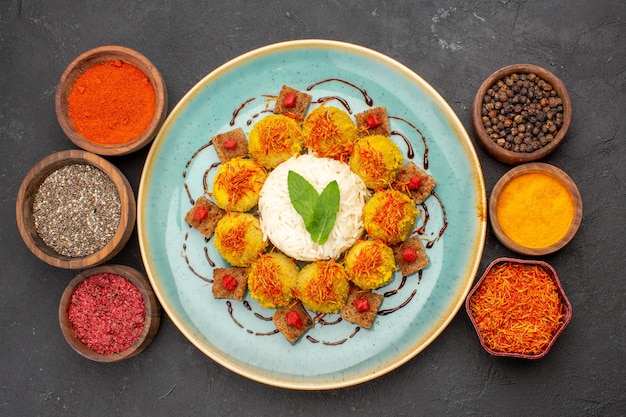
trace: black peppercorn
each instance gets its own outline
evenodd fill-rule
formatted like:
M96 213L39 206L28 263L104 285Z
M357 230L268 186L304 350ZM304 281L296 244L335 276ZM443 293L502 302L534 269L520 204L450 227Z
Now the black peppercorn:
M515 152L533 152L552 141L563 124L563 108L561 99L551 85L536 74L532 73L513 73L498 81L489 88L482 99L483 105L481 110L482 122L488 134L497 145Z

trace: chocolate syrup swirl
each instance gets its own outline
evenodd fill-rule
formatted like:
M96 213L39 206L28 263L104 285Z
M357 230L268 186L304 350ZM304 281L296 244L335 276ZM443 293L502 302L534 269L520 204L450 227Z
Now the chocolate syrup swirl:
M336 96L328 96L326 97L322 97L316 100L315 102L319 104L323 104L329 102L327 101L335 100L339 101L350 115L352 112L348 102L344 99L340 97Z
M236 119L245 106L256 99L256 97L254 97L248 99L242 103L233 111L231 120L230 120L229 124L230 126L234 126L235 122Z
M401 117L389 115L388 118L401 121L405 123L417 132L420 136L424 146L423 165L424 169L428 169L429 162L428 161L428 157L429 149L427 143L426 138L419 128L418 128L411 122ZM411 157L408 158L412 159ZM409 140L404 140L407 141Z
M317 86L324 83L335 81L343 83L359 91L362 95L366 104L371 107L373 104L373 100L368 94L366 90L346 80L338 78L330 78L321 80L310 85L306 88L306 91L310 91Z

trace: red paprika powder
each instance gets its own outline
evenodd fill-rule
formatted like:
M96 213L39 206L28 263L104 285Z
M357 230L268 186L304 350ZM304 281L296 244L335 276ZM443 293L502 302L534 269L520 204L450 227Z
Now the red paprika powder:
M154 88L146 74L136 67L120 60L99 63L88 69L76 79L68 97L69 114L77 131L87 139L93 142L101 144L122 144L130 142L137 138L147 129L151 122L156 108L156 97Z
M141 292L133 283L120 275L109 273L99 273L91 276L77 286L72 294L68 313L69 321L80 341L92 350L101 354L119 353L129 348L140 336L144 327L146 309Z

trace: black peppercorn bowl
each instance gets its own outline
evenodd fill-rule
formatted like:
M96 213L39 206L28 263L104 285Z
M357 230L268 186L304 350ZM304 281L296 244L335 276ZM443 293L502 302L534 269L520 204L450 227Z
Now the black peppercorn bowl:
M16 202L16 217L18 228L23 240L32 253L41 260L53 266L68 269L78 269L89 268L106 262L118 253L126 244L134 228L136 216L136 200L129 182L120 170L102 157L82 150L68 150L49 155L43 159L32 168L25 177L18 191ZM57 170L73 164L88 165L98 169L108 176L116 189L120 205L119 222L112 236L104 246L92 253L81 256L70 256L62 254L46 243L39 233L35 224L34 209L34 201L41 186L48 176Z
M161 314L161 308L146 276L134 268L122 265L103 265L83 271L79 274L68 284L61 297L58 311L60 328L67 343L79 354L85 358L97 362L117 362L137 355L148 347L156 335L160 326ZM118 275L126 279L138 289L141 294L145 310L144 320L142 330L137 339L127 348L120 352L104 354L96 352L83 343L77 335L69 317L69 309L72 297L77 287L91 277L102 273Z
M539 66L531 64L516 64L501 68L489 76L478 89L472 108L472 127L476 139L485 151L492 157L502 162L513 165L540 160L555 151L563 141L571 124L572 108L570 96L563 82L551 72Z

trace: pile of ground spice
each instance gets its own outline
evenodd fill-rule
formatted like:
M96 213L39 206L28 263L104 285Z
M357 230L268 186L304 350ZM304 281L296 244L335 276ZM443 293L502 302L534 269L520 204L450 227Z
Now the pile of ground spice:
M50 174L41 184L35 196L33 204L33 217L36 231L46 244L59 254L71 257L80 257L92 255L108 244L117 231L121 216L121 202L117 189L110 177L99 169L90 165L72 164L58 169Z
M101 354L119 353L129 348L139 337L143 331L146 311L142 295L138 288L128 280L120 275L108 273L102 273L91 276L77 286L72 294L71 301L68 311L69 320L79 340L92 350Z
M132 141L141 135L149 126L155 113L156 103L156 96L154 88L147 76L138 68L120 60L99 63L90 68L78 77L74 84L68 97L69 112L74 126L81 135L93 142L101 144L122 144Z

